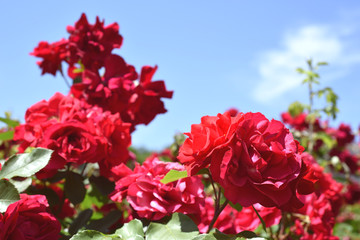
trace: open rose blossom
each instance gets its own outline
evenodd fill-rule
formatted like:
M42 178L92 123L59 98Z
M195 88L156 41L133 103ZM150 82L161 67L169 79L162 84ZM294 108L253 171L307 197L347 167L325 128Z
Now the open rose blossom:
M224 196L233 203L238 203L245 207L258 203L266 207L277 207L285 209L298 208L303 206L296 194L309 194L314 188L308 187L313 182L305 178L309 168L303 162L300 155L303 149L281 122L274 120L270 121L260 113L238 113L234 118L227 112L214 116L206 116L202 118L200 124L193 124L186 140L180 149L178 159L185 165L189 175L193 175L203 168L209 168L214 180L224 188Z
M154 220L158 220L175 212L179 212L185 214L190 214L197 213L202 205L204 205L205 197L201 180L198 176L185 178L166 184L160 182L165 175L172 169L180 171L184 170L184 167L177 163L169 162L164 162L155 157L149 157L141 166L137 164L133 172L124 165L117 166L120 179L116 183L115 191L111 195L111 199L116 202L121 202L125 197L139 217Z
M41 195L32 195L20 194L21 199L8 207L4 215L0 215L0 240L31 240L35 239L39 240L58 239L60 236L61 225L54 216L49 213L48 208L49 206L45 196Z

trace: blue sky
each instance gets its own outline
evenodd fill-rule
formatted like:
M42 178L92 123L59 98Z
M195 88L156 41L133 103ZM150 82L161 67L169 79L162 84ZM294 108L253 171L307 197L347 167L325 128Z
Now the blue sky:
M124 41L122 48L116 51L139 70L144 65L159 65L154 80L165 80L168 89L174 90L174 98L165 102L168 113L156 116L154 121L147 126L138 128L133 136L133 145L159 150L172 142L174 133L189 131L191 124L200 122L201 116L221 113L231 107L236 107L242 111L261 112L269 118L279 119L280 113L286 110L288 105L296 99L307 103L307 88L300 84L302 77L295 72L296 67L305 67L305 60L310 57L317 61L327 61L330 65L320 69L322 87L331 86L338 95L340 112L334 125L342 122L349 123L356 129L360 124L360 113L358 105L360 101L360 43L360 27L358 23L360 19L360 3L356 1L231 1L164 1L67 1L63 1L59 4L51 1L39 0L37 1L9 1L2 3L0 18L1 29L0 46L0 114L6 111L11 111L14 117L23 121L23 115L28 107L43 99L48 99L57 91L67 93L67 87L61 78L55 78L51 75L40 76L41 71L36 64L36 59L29 54L41 39L52 42L68 36L65 28L78 20L82 12L86 13L90 22L94 23L96 15L105 20L105 25L118 21Z

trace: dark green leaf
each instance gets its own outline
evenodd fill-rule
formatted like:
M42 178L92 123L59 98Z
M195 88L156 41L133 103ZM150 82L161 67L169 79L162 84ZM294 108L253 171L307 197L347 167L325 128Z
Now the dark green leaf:
M188 217L182 214L178 213L174 213L170 221L166 224L155 223L151 222L146 233L146 240L157 240L161 239L172 240L188 240L193 238L199 234L196 224Z
M258 212L254 206L252 206L252 207L255 212L257 216L260 220L262 224L263 229L266 233L267 230L266 225L263 219Z
M83 177L79 174L72 172L67 172L65 180L64 191L65 195L70 201L72 203L75 205L82 202L85 196L86 192L85 186L83 182Z
M243 231L235 235L238 237L250 238L254 238L258 237L254 232L250 231Z
M82 211L81 211L71 224L69 228L69 233L72 235L79 231L81 228L85 226L90 219L93 213L94 212L90 209L86 209Z
M17 190L13 184L8 181L4 179L1 179L0 182L0 190L1 188L0 195L0 212L5 212L8 206L13 203L19 200L20 198L20 196Z
M100 193L106 196L113 192L115 187L115 183L102 176L97 177L93 176L91 176L89 180L90 180L90 183L96 187Z
M31 151L31 153L26 153L14 155L9 158L2 167L0 174L0 178L11 178L16 176L21 177L29 177L31 176L46 166L51 158L52 150L40 148L36 148Z
M172 169L164 176L164 178L159 182L163 182L161 183L165 184L176 181L180 179L188 177L187 175L187 171L179 171Z
M95 230L102 232L107 232L109 228L119 220L122 216L122 212L118 210L113 210L104 217L102 219L96 220L92 220L86 228L88 229Z
M225 234L216 229L212 236L214 236L216 240L237 240L243 238L258 238L258 237L254 232L248 231L243 231L235 235L231 234Z
M230 201L229 200L229 205L233 208L238 211L241 211L243 207L238 203L235 204Z
M14 135L14 131L8 131L0 133L0 140L5 141L12 140Z

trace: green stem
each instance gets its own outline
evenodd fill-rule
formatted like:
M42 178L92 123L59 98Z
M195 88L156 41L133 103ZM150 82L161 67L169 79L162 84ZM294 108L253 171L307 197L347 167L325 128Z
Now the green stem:
M211 184L213 188L215 199L215 203L214 205L215 209L213 218L209 225L207 232L208 233L210 232L219 216L221 212L222 212L229 202L227 199L226 199L224 203L220 206L221 194L221 190L219 186L218 190L215 186L215 183L210 172L211 171L208 171L209 179L210 177Z
M230 201L226 199L226 201L222 204L220 208L216 208L215 211L214 216L210 224L209 225L207 232L208 233L210 232L219 216L221 212L222 212L229 202Z
M313 112L313 90L312 85L314 78L313 80L313 76L309 76L308 86L309 92L309 114L310 116ZM313 133L314 124L313 119L310 119L309 122L309 138L308 151L311 155L312 153L314 144ZM308 65L311 72L313 72L313 68L311 62L312 61L308 61Z

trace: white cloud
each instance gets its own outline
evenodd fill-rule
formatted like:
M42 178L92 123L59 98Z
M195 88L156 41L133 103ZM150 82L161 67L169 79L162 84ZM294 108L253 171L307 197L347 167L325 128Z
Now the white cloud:
M305 61L311 57L315 62L322 61L326 61L331 63L331 65L343 66L360 62L360 52L347 53L346 43L343 39L343 35L350 35L352 31L337 31L325 25L307 25L295 31L288 32L283 36L282 47L283 48L265 51L259 59L258 68L259 74L261 79L253 92L253 98L259 102L263 103L268 102L299 86L304 77L296 74L295 70L297 67L305 65ZM332 74L337 76L346 74L343 69Z

